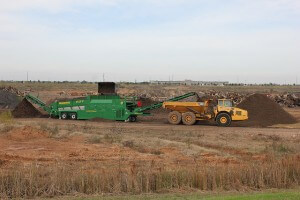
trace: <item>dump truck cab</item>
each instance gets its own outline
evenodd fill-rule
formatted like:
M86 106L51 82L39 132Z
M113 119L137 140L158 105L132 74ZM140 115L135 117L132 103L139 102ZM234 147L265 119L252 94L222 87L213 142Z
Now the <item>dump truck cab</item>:
M219 99L218 102L217 106L214 107L214 112L215 120L219 126L229 126L231 123L231 121L236 121L247 120L248 118L248 112L245 110L238 108L234 107L234 104L232 100L228 99Z

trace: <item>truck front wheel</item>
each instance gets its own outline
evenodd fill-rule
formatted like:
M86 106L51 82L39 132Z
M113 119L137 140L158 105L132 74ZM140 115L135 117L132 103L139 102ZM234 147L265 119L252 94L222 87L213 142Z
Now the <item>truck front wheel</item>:
M68 117L67 113L61 113L61 119L66 120Z
M226 113L221 113L217 115L216 121L218 125L218 126L222 126L225 127L230 126L232 120L230 115Z

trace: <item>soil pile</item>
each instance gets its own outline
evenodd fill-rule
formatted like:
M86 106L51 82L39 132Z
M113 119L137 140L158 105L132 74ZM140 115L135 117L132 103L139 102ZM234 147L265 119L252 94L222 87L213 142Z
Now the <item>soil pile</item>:
M256 94L252 95L247 98L236 107L247 110L248 112L249 119L246 121L236 123L236 125L250 126L263 127L269 126L277 124L292 124L297 122L297 120L292 116L288 113L275 102L269 98L265 95L261 94Z
M26 126L21 128L16 128L8 132L7 139L17 141L23 141L35 139L39 139L48 138L48 134L45 132L41 130L34 128L30 126Z
M20 99L18 95L9 91L1 90L0 91L0 109L13 109L17 106L20 101Z
M42 115L42 113L33 106L28 100L24 98L16 107L12 112L13 116L16 118L26 118L41 117Z

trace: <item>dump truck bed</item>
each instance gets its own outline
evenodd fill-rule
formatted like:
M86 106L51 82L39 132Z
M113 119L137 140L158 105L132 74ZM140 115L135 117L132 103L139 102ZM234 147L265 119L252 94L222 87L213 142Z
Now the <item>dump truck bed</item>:
M164 102L163 104L163 108L168 109L173 111L177 111L181 113L189 112L191 111L195 113L204 113L206 110L208 106L206 103L202 102Z

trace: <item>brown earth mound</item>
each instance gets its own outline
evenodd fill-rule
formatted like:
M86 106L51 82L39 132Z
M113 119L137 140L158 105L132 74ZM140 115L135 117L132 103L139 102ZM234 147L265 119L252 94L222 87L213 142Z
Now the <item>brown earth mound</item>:
M245 99L244 101L240 103L237 107L244 109L248 111L249 119L246 121L244 121L236 123L236 125L246 126L265 127L277 124L292 124L297 122L297 120L292 116L288 113L275 102L269 98L265 95L261 94L254 94Z
M24 99L16 106L16 107L12 112L13 116L16 118L25 118L40 117L42 116L41 112L34 107L28 100Z
M45 132L41 130L34 128L30 126L26 126L21 128L16 128L8 132L7 139L17 141L24 141L28 140L37 139L47 138L48 136L49 135Z

